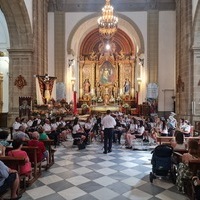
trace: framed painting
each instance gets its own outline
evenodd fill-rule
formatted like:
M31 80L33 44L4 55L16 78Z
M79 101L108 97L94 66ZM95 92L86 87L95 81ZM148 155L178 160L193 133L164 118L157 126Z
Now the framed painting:
M99 81L101 85L106 85L111 84L115 82L115 69L109 61L105 61L102 65L99 70L100 70L99 72L100 78L99 76Z

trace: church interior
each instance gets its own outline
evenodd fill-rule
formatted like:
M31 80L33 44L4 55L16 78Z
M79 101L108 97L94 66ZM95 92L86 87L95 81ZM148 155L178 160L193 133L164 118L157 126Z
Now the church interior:
M194 0L81 0L0 0L0 128L10 128L17 117L26 118L39 115L46 117L63 117L81 116L100 113L105 114L107 110L137 117L159 116L168 118L171 112L176 113L177 120L181 118L188 119L196 132L200 132L200 11L200 0ZM71 147L71 141L67 141L56 150L55 157L55 163L49 171L35 182L23 195L21 199L100 199L121 199L151 200L164 199L187 199L187 196L176 191L176 187L167 181L156 180L154 186L148 181L148 175L151 170L150 152L136 152L133 158L131 152L116 145L111 155L101 155L99 145L95 144L91 145L84 151L80 152ZM103 164L107 166L104 172L102 168Z
M134 1L112 2L113 12L117 17L117 24L112 33L107 34L103 28L101 34L98 22L99 17L103 14L102 9L105 2L74 3L60 0L51 0L40 3L25 1L17 2L14 11L7 1L1 0L1 40L0 45L1 55L0 59L1 79L1 117L4 122L1 126L10 126L13 121L19 114L19 107L24 97L30 97L29 106L33 112L53 102L65 101L72 107L77 107L77 113L81 114L83 107L88 105L91 111L106 110L105 106L121 111L123 107L129 106L128 113L137 115L156 114L167 116L172 110L179 116L185 117L193 123L198 120L199 106L198 54L199 38L198 25L199 4L197 0L186 2L170 0L165 1L153 0L143 1L139 3ZM50 84L45 79L46 75L50 80ZM190 8L189 12L186 7ZM74 92L76 95L74 100Z

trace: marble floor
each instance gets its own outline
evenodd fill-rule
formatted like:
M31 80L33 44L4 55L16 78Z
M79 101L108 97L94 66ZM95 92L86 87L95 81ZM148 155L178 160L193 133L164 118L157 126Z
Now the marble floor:
M179 193L170 180L155 179L152 185L149 180L149 174L151 171L152 166L150 162L151 158L151 150L141 151L126 149L120 145L114 144L112 153L107 154L103 154L102 143L93 143L83 150L78 150L76 146L72 146L72 141L68 141L58 147L55 156L55 164L47 171L43 171L42 176L34 183L27 190L22 196L21 200L29 200L33 199L44 200L109 200L128 200L126 199L139 200L187 200L187 197Z

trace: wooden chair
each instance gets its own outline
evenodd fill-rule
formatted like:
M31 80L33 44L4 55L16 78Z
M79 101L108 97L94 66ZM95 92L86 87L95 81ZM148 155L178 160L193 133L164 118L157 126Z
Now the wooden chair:
M40 177L41 173L41 162L38 162L37 155L37 151L39 151L38 147L23 146L22 149L22 150L26 151L28 156L29 156L32 166L33 170L33 176L34 178L30 180L32 181L27 182L27 185L31 185L34 182ZM8 147L6 147L6 156L8 152L9 151L13 149L14 148L10 146Z
M2 145L0 145L0 156L5 156L5 153L6 147Z
M25 159L21 157L16 158L11 156L0 156L0 160L7 166L10 168L14 169L18 171L20 171L20 166L24 165L25 163ZM26 177L24 175L20 175L21 184L21 188L18 189L20 195L21 194L24 192L25 192L26 188ZM1 196L2 195L4 194L0 194L0 198Z
M50 140L41 140L39 141L43 142L49 153L49 167L53 165L54 163L54 153L57 151L51 148L53 147L50 146L54 145L54 140L48 139ZM23 144L26 145L22 147L26 147L28 143L28 141L23 141ZM9 143L12 143L13 140L9 140ZM30 155L33 157L34 157L34 155Z
M41 140L39 141L43 142L49 153L49 167L53 165L54 163L54 153L57 151L51 148L53 147L50 146L54 145L54 140Z
M184 188L185 192L191 200L195 200L195 190L192 180L190 180L186 179L185 181L184 179ZM192 173L192 177L197 175L197 170L200 170L200 159L196 160L197 159L189 161L189 164L188 162L189 169ZM184 149L183 151L177 151L173 153L176 156L178 163L182 161L182 157L183 153L186 153ZM200 145L199 146L200 148Z
M186 194L188 195L191 200L195 200L196 199L195 196L196 196L195 194L195 190L194 185L192 180L186 180L185 183L185 188L184 186ZM189 168L193 175L191 176L196 176L197 174L197 170L200 170L200 160L191 160L189 163Z

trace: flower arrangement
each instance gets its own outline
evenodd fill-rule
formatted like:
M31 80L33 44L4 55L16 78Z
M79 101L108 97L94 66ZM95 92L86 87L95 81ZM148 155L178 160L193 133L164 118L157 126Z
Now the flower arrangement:
M88 114L90 112L90 108L88 104L87 103L83 103L81 106L82 110L82 114Z
M33 105L33 109L31 113L31 115L35 116L40 115L44 118L47 117L63 117L71 115L73 115L73 110L71 106L70 108L68 104L65 100L57 101L53 100L55 99L51 99L49 102L49 104L39 105L35 104Z
M97 101L98 102L100 103L104 101L103 100L101 97L102 96L100 96Z
M81 106L82 109L84 110L89 109L89 107L87 103L83 103Z
M96 95L95 97L94 95L91 100L94 101L98 100L97 99Z
M121 106L124 108L130 108L130 105L127 103L126 103Z

